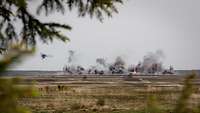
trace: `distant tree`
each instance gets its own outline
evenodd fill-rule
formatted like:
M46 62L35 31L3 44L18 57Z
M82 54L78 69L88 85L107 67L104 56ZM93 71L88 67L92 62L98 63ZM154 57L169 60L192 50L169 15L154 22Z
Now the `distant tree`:
M37 16L34 16L28 9L29 5L27 5L34 1L32 0L1 0L0 5L0 52L7 50L10 44L17 43L21 43L27 48L34 47L36 43L36 36L37 36L45 43L49 41L53 41L54 38L57 38L63 41L66 41L70 39L66 36L60 33L59 29L71 30L71 26L59 23L53 22L44 22L38 19L38 15L43 12L48 16L51 13L56 11L64 14L66 9L70 10L76 9L78 10L78 14L80 17L84 17L85 15L89 15L91 17L96 16L101 22L103 19L104 15L111 17L113 12L117 13L118 12L116 8L116 3L122 3L122 0L39 0L40 4L36 7L36 10ZM19 30L16 30L15 22L20 22L22 26Z

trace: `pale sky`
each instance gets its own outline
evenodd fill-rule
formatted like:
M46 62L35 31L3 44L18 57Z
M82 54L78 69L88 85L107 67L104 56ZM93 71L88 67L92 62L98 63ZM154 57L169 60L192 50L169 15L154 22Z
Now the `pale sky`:
M200 0L126 0L123 5L119 5L119 14L114 14L112 18L105 18L103 23L99 22L96 18L91 19L88 17L82 18L78 18L76 11L70 13L67 11L65 15L59 14L54 14L47 17L42 16L39 18L43 21L55 21L71 25L73 27L72 31L66 32L62 32L69 37L71 41L67 43L55 40L47 45L38 42L37 51L33 56L29 57L19 65L12 69L25 70L62 70L63 66L67 64L68 52L70 49L75 51L76 60L73 62L87 67L95 64L95 59L103 57L109 62L112 62L118 56L124 58L128 65L132 64L136 64L143 59L143 56L150 52L154 52L157 50L162 50L165 55L163 62L164 66L173 65L175 69L200 69L200 51L199 53L200 45ZM43 60L41 60L40 53L45 53L53 56ZM30 5L34 9L34 3Z

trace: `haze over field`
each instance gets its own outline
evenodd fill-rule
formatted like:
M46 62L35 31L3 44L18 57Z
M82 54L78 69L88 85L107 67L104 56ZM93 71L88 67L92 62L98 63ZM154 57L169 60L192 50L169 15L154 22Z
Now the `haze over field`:
M54 40L53 44L45 45L39 43L37 47L38 47L36 54L25 61L13 69L24 70L62 70L63 66L68 63L69 50L74 50L75 59L73 60L75 64L80 64L87 67L96 63L96 58L103 57L109 62L113 62L117 56L121 56L127 63L127 65L136 64L140 61L142 61L144 56L150 52L154 52L157 50L162 50L164 54L163 62L165 66L173 65L175 69L200 69L200 60L199 62L200 55L199 51L200 33L200 13L199 15L200 7L199 8L200 0L127 0L124 4L119 6L119 14L117 14L111 19L106 18L103 23L102 23L95 19L81 18L77 18L76 11L72 13L68 13L64 16L61 14L50 15L49 17L41 16L40 20L54 20L68 24L68 23L73 27L72 31L66 32L64 33L72 40L68 43L65 43ZM40 56L41 53L45 53L51 55L52 57L42 60ZM37 3L31 5L31 7L35 7Z

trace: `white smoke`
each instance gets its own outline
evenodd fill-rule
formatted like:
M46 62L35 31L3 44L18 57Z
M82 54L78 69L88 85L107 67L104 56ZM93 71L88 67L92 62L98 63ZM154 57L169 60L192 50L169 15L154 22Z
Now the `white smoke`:
M142 64L142 68L143 72L148 73L155 73L155 71L157 72L162 71L163 65L162 67L163 58L164 60L164 55L163 51L159 50L158 49L155 53L151 52L144 56Z
M71 50L69 52L68 63L64 70L68 71L70 73L85 73L83 72L89 73L93 73L97 74L102 73L123 74L130 72L136 72L150 74L158 74L163 72L163 61L165 57L165 56L162 50L158 50L155 52L150 52L142 58L144 59L136 65L132 64L128 67L126 67L126 64L125 59L124 59L120 56L116 57L116 59L111 63L107 63L107 60L104 58L97 58L96 61L96 65L94 65L88 68L85 68L78 64L79 65L75 65L74 63L75 57L75 51Z

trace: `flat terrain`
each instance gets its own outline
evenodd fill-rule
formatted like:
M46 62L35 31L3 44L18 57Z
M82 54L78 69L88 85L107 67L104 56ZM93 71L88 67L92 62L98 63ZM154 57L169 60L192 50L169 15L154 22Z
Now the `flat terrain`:
M40 93L38 97L30 98L22 98L20 101L21 104L30 108L35 113L143 113L148 106L148 101L152 96L155 97L154 102L159 108L163 110L163 113L169 113L173 109L180 94L182 90L185 76L167 75L151 76L139 75L131 76L109 75L101 75L103 76L95 75L88 75L58 76L47 76L20 76L24 79L23 85L29 85L33 81ZM193 106L197 106L200 99L200 92L199 88L200 82L200 77L197 76L193 83L196 88L195 93L193 93L190 99L189 103Z

